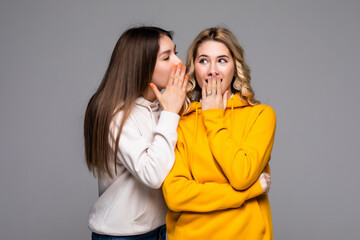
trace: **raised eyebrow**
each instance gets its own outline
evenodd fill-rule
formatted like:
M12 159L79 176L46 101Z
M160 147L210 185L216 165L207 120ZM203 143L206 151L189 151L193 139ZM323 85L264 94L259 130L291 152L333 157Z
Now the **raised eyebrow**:
M231 58L229 56L225 55L221 55L219 56L215 57L217 58ZM205 54L202 54L200 55L196 58L204 57L208 58L209 56Z
M203 57L208 58L209 56L205 54L202 54L200 55L196 58L200 58Z

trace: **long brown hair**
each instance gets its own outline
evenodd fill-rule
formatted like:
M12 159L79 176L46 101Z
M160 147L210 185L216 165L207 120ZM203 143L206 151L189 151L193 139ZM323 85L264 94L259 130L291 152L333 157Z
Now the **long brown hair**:
M243 49L232 32L225 28L218 27L214 28L209 28L202 31L194 40L188 50L187 55L187 59L186 64L188 72L189 79L187 89L187 95L182 111L185 111L188 107L192 99L198 101L201 96L201 89L198 85L196 80L195 73L194 60L195 60L198 48L203 42L211 40L212 41L217 41L222 43L228 48L234 59L235 69L234 78L231 85L231 89L233 93L239 93L240 98L245 101L246 101L251 105L256 105L261 102L255 99L254 92L250 84L251 77L250 74L250 67L246 63L244 56L244 51Z
M163 36L167 36L172 40L172 32L167 31L156 27L137 27L126 30L120 37L115 46L107 69L100 85L95 93L91 98L86 108L84 123L85 155L88 169L100 178L106 172L112 179L113 175L109 167L110 157L109 151L111 147L109 143L109 136L110 126L113 119L121 110L122 114L122 119L119 127L119 131L116 137L114 153L114 160L116 158L121 131L132 109L137 98L144 95L151 81L157 59L157 55L159 50L159 39ZM114 161L115 167L115 175L116 173L116 161Z

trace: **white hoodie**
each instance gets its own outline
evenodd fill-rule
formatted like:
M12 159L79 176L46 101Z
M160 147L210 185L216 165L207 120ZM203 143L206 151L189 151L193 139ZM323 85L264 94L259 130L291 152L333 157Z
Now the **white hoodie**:
M119 143L119 148L116 161L117 167L117 175L112 179L106 175L99 179L99 196L90 213L89 222L89 226L92 231L96 233L117 236L136 235L148 232L164 224L167 208L163 198L161 187L164 180L174 164L174 150L177 139L177 134L176 130L180 116L172 112L161 111L158 101L150 102L143 98L138 98L133 109L122 130ZM112 146L115 141L119 128L122 117L121 112L115 118L110 127L111 131L109 141ZM114 164L109 163L110 166L114 172ZM113 156L113 148L109 155Z

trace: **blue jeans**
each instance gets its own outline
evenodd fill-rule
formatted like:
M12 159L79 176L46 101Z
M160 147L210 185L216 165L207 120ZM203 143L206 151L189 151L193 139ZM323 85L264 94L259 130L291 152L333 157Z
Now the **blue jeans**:
M147 233L142 234L138 235L126 236L113 236L98 234L93 232L92 235L92 240L166 240L166 225L163 225Z

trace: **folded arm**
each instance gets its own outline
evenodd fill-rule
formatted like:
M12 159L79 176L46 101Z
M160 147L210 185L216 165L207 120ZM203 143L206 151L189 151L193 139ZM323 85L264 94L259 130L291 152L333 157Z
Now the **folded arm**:
M267 106L260 111L259 111L248 135L240 144L235 140L236 136L232 135L230 131L226 126L224 122L224 111L220 109L210 109L203 112L204 119L204 123L206 127L210 148L214 157L224 172L230 183L236 190L243 190L248 188L256 181L267 165L269 160L274 140L276 121L275 113L271 107Z
M245 201L263 194L263 190L258 180L247 189L243 191L235 190L229 183L219 183L213 182L199 183L193 179L186 156L184 144L178 142L175 152L175 162L174 166L165 180L163 184L163 192L165 200L170 210L176 212L188 211L195 212L208 212L240 207Z

